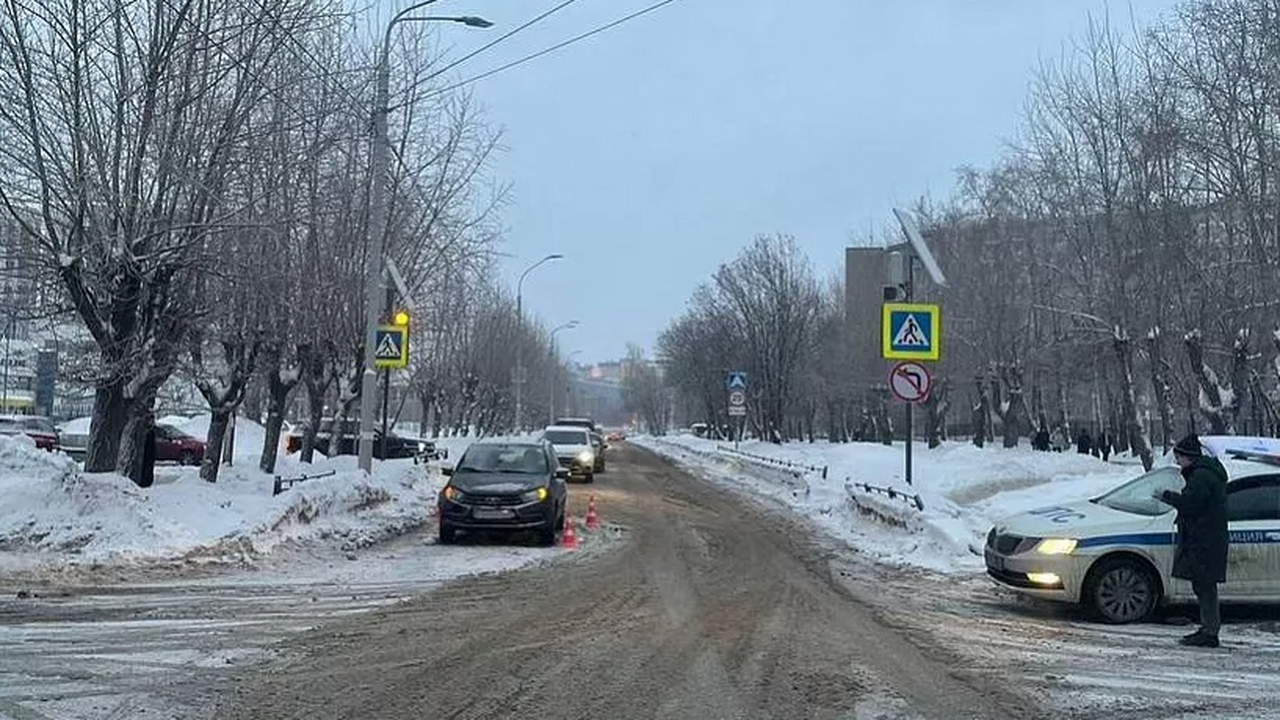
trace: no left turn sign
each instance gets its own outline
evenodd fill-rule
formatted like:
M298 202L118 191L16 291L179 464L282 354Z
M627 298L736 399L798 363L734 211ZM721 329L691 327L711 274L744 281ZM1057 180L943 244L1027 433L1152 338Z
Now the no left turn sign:
M916 362L901 362L894 366L890 374L890 386L895 396L904 401L913 403L922 401L928 397L932 382L932 375L925 366Z

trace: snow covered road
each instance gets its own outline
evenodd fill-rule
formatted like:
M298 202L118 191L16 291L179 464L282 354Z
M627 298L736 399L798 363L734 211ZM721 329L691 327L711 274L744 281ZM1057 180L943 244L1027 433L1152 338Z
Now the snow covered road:
M65 586L50 590L4 586L0 606L0 720L85 720L107 718L155 717L193 719L207 717L212 699L251 667L272 657L271 644L341 616L386 608L462 574L480 574L553 561L563 550L489 545L441 548L431 543L432 528L356 554L330 549L284 553L262 568L203 578L81 588ZM588 544L579 554L587 557L596 549Z
M956 658L955 674L986 684L997 684L1028 695L1063 720L1220 718L1224 720L1280 719L1280 613L1273 607L1226 607L1222 649L1179 648L1175 641L1188 631L1194 608L1174 608L1159 622L1122 626L1100 625L1073 608L1031 600L996 586L983 572L981 560L966 547L979 542L994 516L1030 506L1085 497L1141 471L1130 466L1107 465L1084 456L951 446L940 451L922 451L917 460L921 478L913 489L894 481L902 450L871 445L792 444L780 447L753 443L751 451L782 459L828 467L828 478L810 472L800 478L715 451L715 443L681 437L641 441L707 478L782 511L804 517L815 532L828 538L834 573L853 596L874 607L886 621L912 637L917 645ZM909 520L901 527L857 512L847 500L846 475L924 494L927 511L907 510L894 516Z

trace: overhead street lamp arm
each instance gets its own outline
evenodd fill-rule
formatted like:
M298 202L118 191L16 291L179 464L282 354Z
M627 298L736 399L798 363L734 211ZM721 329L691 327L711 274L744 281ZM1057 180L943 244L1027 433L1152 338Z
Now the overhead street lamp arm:
M518 432L522 427L522 410L524 373L523 362L523 344L517 339L516 346L516 365L514 382L515 388L515 413L514 417L515 425ZM519 277L517 284L516 308L517 312L517 325L523 325L522 286L525 278L536 268L547 262L564 258L564 254L555 253L549 254L525 269Z
M525 279L533 270L547 262L564 258L564 255L556 253L547 255L524 270L519 277L517 285L517 300L522 296L522 286Z

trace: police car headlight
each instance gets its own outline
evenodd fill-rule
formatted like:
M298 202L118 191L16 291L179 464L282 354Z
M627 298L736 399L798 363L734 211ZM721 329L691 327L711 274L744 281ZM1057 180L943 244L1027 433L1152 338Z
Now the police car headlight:
M1040 541L1036 547L1036 551L1041 554L1050 555L1064 555L1071 554L1076 548L1079 542L1075 539L1059 538L1047 538Z

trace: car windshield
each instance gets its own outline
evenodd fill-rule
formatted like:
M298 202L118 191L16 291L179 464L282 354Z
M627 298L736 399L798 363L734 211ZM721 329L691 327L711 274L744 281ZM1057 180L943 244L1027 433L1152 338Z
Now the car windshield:
M526 445L474 445L466 451L455 470L457 472L510 473L521 474L539 474L547 472L547 462L545 454L539 447Z
M549 430L544 433L545 439L554 445L589 445L588 435L586 431L562 430Z
M1162 515L1172 510L1172 506L1150 497L1155 490L1182 490L1183 480L1178 468L1169 466L1154 469L1147 473L1116 488L1092 501L1103 506L1124 512L1152 517Z

